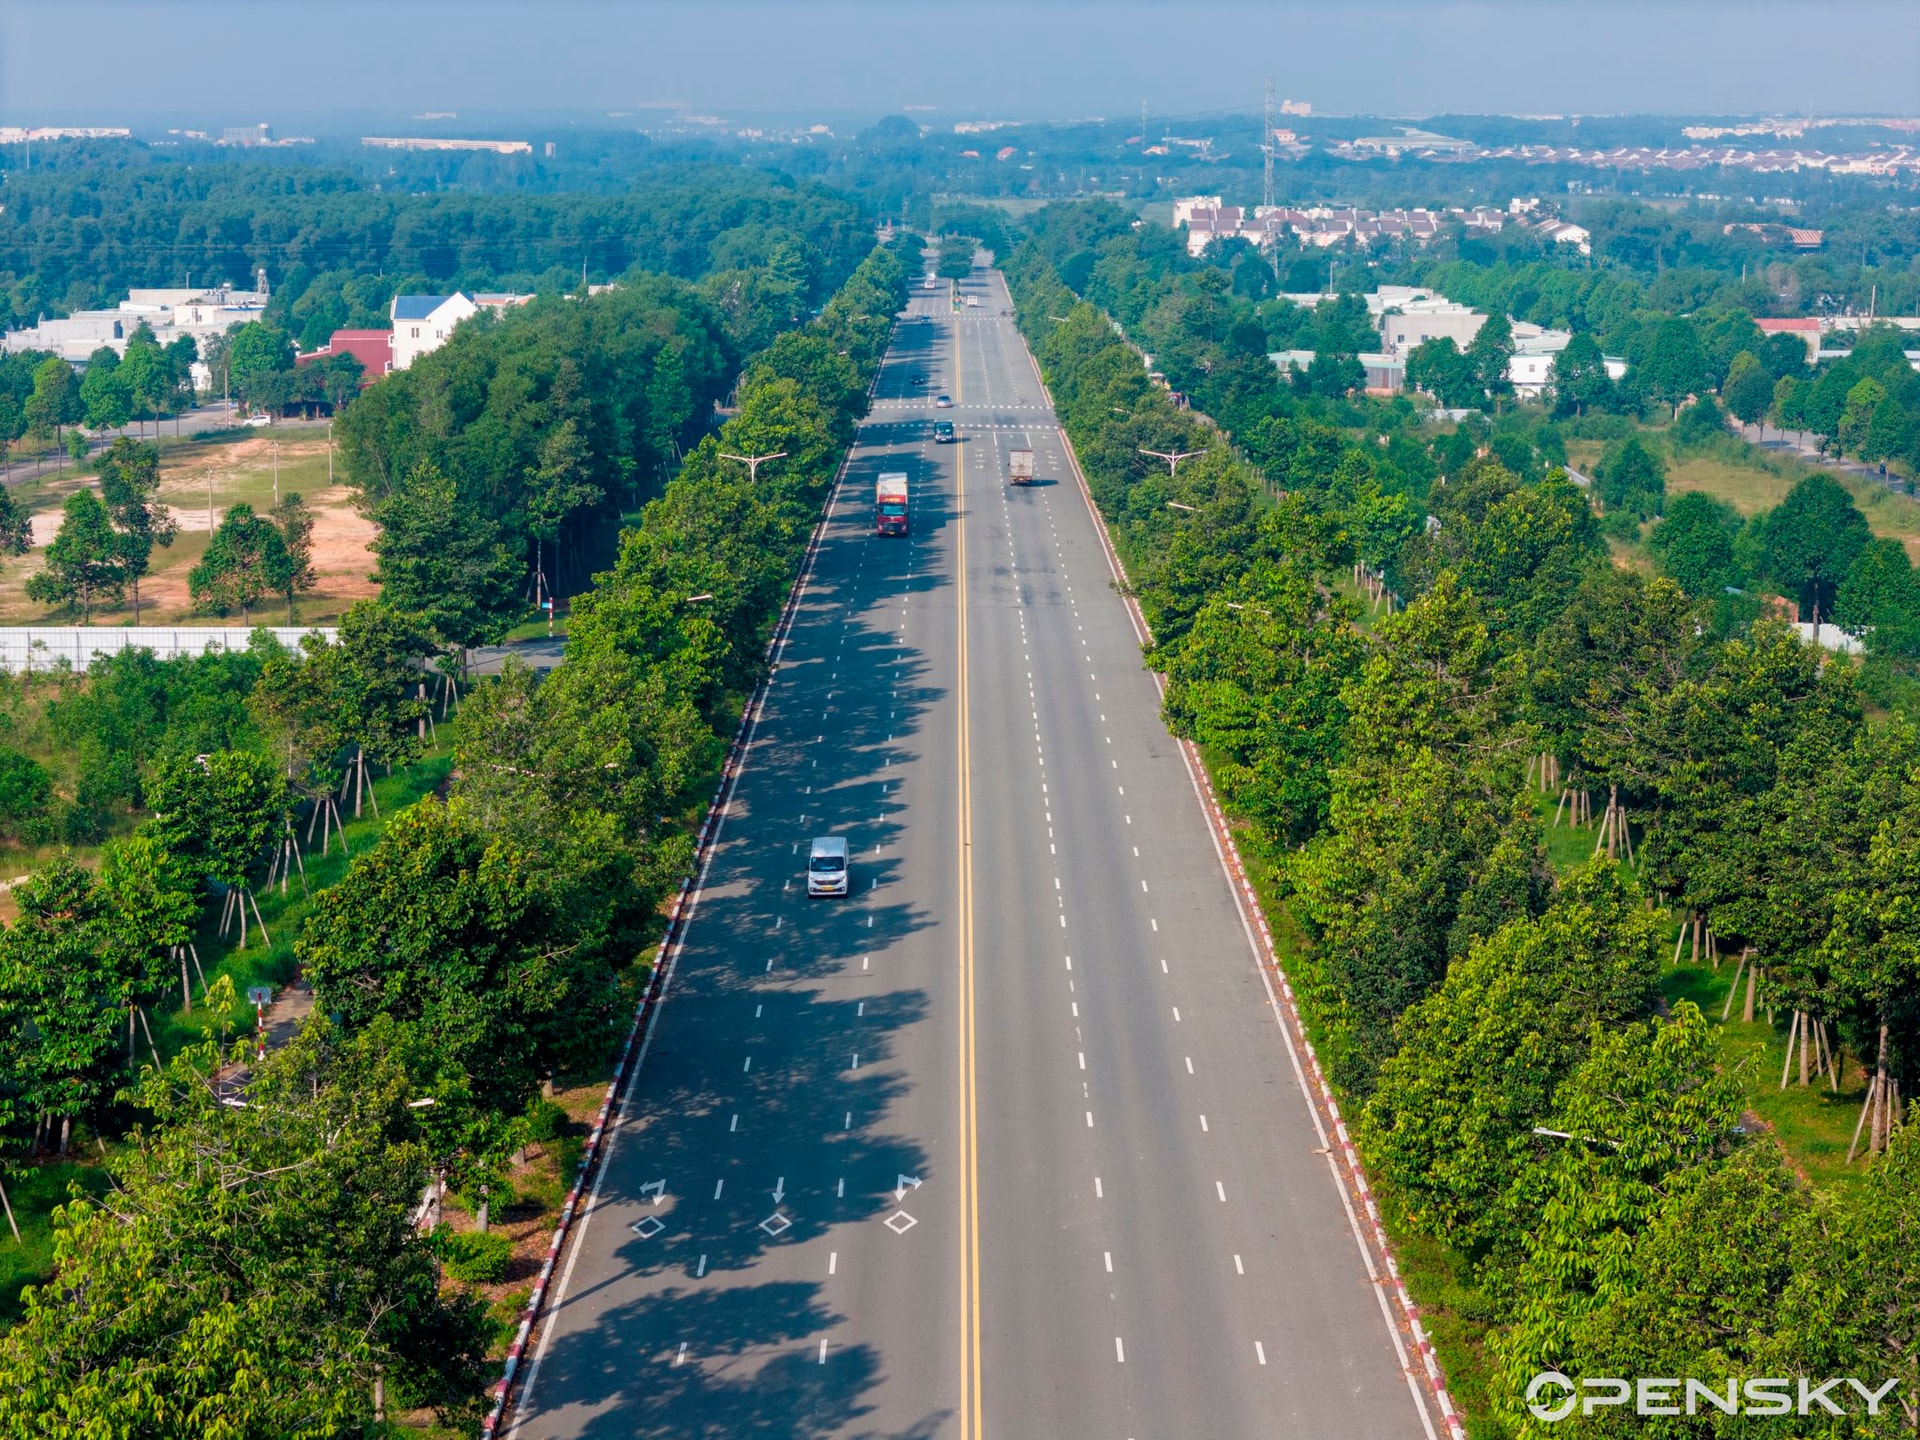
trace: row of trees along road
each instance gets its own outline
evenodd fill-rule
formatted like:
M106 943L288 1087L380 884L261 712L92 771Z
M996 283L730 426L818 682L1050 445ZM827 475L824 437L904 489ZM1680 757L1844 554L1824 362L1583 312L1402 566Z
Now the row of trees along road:
M1539 1431L1520 1397L1532 1374L1897 1374L1911 1388L1920 1338L1920 1269L1913 1246L1920 1143L1898 1125L1920 1063L1920 941L1910 897L1920 825L1920 740L1904 721L1869 722L1852 671L1766 619L1726 630L1709 597L1608 565L1589 500L1557 471L1524 481L1491 457L1470 458L1417 496L1367 431L1396 425L1390 406L1345 410L1358 432L1323 425L1324 402L1236 373L1216 383L1284 492L1275 501L1226 436L1150 384L1137 353L1060 279L1063 270L1113 277L1137 242L1089 207L1041 212L1008 268L1021 317L1153 630L1169 725L1201 744L1249 852L1272 876L1299 950L1289 963L1333 1077L1357 1113L1363 1152L1406 1229L1451 1245L1491 1324L1486 1361L1465 1364L1468 1397L1513 1435ZM1710 1018L1658 988L1674 928L1679 940L1741 967L1726 1005L1793 1021L1786 1077L1862 1092L1855 1154L1871 1157L1865 1179L1838 1199L1798 1181L1777 1146L1742 1125L1742 1081L1723 1065ZM1555 879L1534 797L1543 784L1566 805L1594 795L1610 817L1594 859ZM1199 450L1172 475L1140 450Z
M372 1425L376 1407L434 1406L448 1423L471 1423L481 1398L488 1331L478 1302L443 1288L414 1207L449 1185L477 1206L543 1119L542 1081L603 1063L640 979L636 962L690 856L689 835L857 418L906 291L908 263L881 249L861 264L816 320L767 347L740 378L738 414L695 448L623 537L614 567L578 605L565 665L539 686L518 666L464 701L453 792L400 813L319 902L295 949L317 992L317 1017L294 1042L251 1065L240 1096L220 1097L212 1043L143 1069L124 1097L144 1115L105 1198L71 1203L57 1219L55 1280L26 1294L26 1317L0 1340L0 1431L56 1435L109 1418L130 1433L322 1436ZM126 1073L118 1042L130 1007L157 993L206 884L248 885L286 835L292 796L319 797L358 756L403 759L417 720L417 654L433 617L397 612L389 601L350 614L340 644L267 659L250 697L261 748L165 763L149 781L155 817L110 856L98 882L62 862L24 888L21 921L0 938L0 1034L9 1038L1 1086L23 1116L96 1114ZM595 374L628 345L619 296L601 296L577 349L526 375L550 396L564 360ZM450 454L470 454L493 418L482 406L442 437ZM719 452L788 452L751 481ZM20 975L65 988L54 998L7 988ZM553 413L535 454L570 420Z

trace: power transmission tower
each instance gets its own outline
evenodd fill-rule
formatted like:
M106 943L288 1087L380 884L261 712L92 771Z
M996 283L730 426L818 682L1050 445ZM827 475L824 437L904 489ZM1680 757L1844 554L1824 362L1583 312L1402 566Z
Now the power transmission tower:
M1264 113L1261 146L1263 157L1263 207L1270 211L1274 204L1273 170L1274 160L1273 81L1269 75L1265 82Z

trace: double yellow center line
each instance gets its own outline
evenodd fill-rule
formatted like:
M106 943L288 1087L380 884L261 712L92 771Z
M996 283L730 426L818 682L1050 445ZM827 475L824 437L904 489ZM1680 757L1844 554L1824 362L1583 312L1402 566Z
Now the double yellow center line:
M959 969L959 1073L962 1201L960 1232L960 1440L978 1440L982 1433L979 1276L978 1165L974 992L973 887L971 832L971 788L965 456L963 449L956 463L956 501L958 628L958 779L960 846ZM953 338L956 405L963 395L958 323Z

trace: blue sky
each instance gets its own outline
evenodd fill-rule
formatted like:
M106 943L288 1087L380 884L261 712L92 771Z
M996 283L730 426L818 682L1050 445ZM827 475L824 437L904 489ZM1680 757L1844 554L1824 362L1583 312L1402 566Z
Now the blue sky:
M1038 118L1135 112L1143 98L1157 114L1191 114L1257 104L1267 74L1280 94L1310 101L1316 110L1386 114L1818 111L1920 113L1920 4L1912 0L1476 0L1250 0L976 3L972 0L628 0L7 0L0 8L0 120L9 123L237 123L265 119L285 129L432 111L591 116L684 104L703 112L869 117L915 105L932 113Z

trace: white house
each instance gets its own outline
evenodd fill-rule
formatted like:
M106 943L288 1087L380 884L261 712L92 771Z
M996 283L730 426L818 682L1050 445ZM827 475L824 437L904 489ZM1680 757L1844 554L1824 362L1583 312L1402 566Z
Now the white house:
M529 302L534 296L514 293L484 293L471 296L456 291L453 295L396 295L391 302L392 350L391 370L407 369L415 358L438 348L453 332L457 324L484 309L498 313Z
M463 292L445 296L396 295L389 306L392 331L392 368L399 371L408 368L414 359L439 347L461 321L479 312L479 306Z

